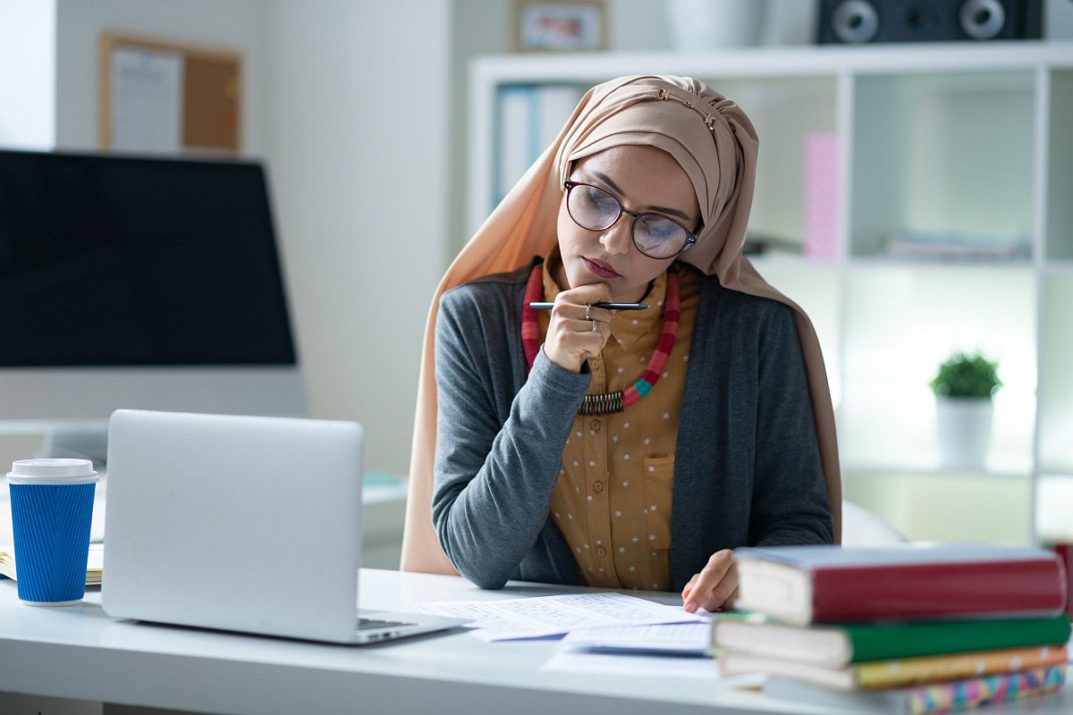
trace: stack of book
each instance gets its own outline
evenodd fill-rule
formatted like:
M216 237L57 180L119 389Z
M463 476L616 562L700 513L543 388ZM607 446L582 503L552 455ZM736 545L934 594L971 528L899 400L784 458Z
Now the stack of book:
M739 549L736 553L740 577L740 598L735 606L748 612L746 618L717 620L712 632L722 674L760 673L768 675L766 690L770 696L818 705L894 713L952 712L986 704L1052 693L1064 686L1071 624L1063 611L1067 598L1064 568L1055 553L1042 549L987 546L905 546L885 548L785 547Z

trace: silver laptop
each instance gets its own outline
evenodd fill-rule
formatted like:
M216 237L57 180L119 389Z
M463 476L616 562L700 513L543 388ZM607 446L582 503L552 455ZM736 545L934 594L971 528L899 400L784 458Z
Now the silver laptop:
M108 616L340 643L370 643L456 627L465 621L428 615L358 611L358 576L361 548L361 489L364 459L364 434L359 424L349 422L119 410L112 415L109 427L102 605Z

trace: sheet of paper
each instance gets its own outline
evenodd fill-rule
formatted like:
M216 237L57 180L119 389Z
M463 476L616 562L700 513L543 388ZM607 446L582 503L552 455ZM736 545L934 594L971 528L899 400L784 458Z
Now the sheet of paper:
M564 646L580 650L598 650L632 652L664 653L670 655L694 655L705 654L709 651L711 642L711 624L706 622L672 624L605 626L570 631L562 641Z
M567 649L558 652L542 665L542 670L551 671L565 671L575 673L606 673L621 676L648 676L694 678L713 680L719 679L718 668L714 659L701 657L676 657L611 654L595 654Z
M623 594L608 592L539 597L493 601L455 601L418 604L418 609L432 614L470 619L474 635L486 641L539 637L566 633L574 629L603 625L637 625L667 623L699 622L702 618L686 612L676 606L668 606Z
M112 140L113 148L132 151L177 152L181 147L182 128L184 59L179 53L143 50L132 48L118 48L112 51L111 62Z

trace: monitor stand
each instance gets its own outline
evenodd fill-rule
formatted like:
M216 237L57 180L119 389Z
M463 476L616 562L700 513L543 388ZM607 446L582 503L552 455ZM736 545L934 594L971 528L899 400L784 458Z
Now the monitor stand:
M95 470L104 473L107 459L108 420L95 421L59 422L49 426L46 433L45 441L39 456L53 458L79 458L92 460Z

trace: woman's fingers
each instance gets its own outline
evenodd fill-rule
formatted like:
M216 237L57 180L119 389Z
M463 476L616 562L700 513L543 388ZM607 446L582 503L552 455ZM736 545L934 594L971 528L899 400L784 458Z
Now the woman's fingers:
M606 283L583 286L559 293L552 309L548 333L544 347L547 357L563 368L578 371L585 360L596 356L602 351L611 333L611 311L593 307L594 303L610 299L610 289Z
M595 320L601 323L610 324L612 317L612 312L606 309L593 307L591 306L578 306L578 312L577 319L590 321Z
M737 586L737 570L733 563L733 551L726 549L713 554L703 569L691 579L692 587L687 584L690 593L683 592L684 609L694 613L699 607L711 611L723 607Z
M562 320L554 327L555 335L559 342L576 353L589 357L599 354L610 335L611 329L609 323L595 322L596 330L593 332L593 321L577 320ZM549 334L553 330L549 328Z
M736 566L732 565L720 583L714 588L710 594L702 600L701 605L705 610L710 611L732 607L736 596L739 584L739 579Z
M695 583L698 577L698 574L694 574L687 583L682 590L682 594L683 604L689 600L689 595L692 591Z
M556 298L556 303L562 302L577 305L591 305L600 302L607 302L611 301L611 294L609 284L601 282L579 286L559 293Z

